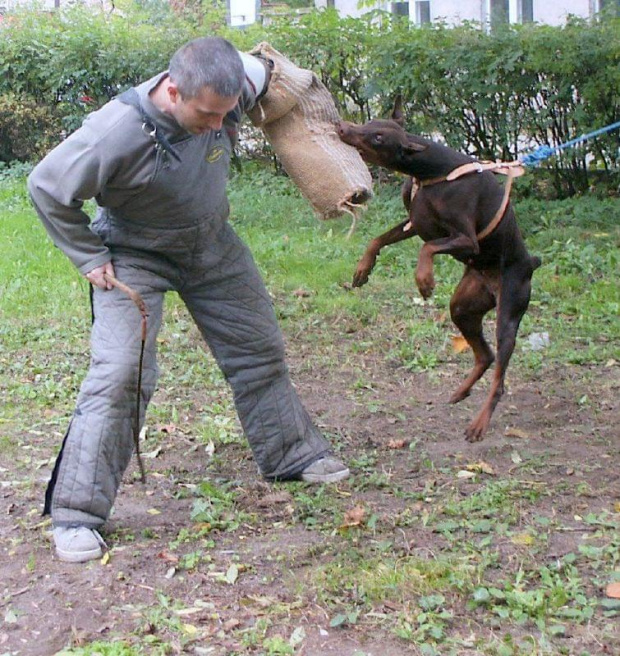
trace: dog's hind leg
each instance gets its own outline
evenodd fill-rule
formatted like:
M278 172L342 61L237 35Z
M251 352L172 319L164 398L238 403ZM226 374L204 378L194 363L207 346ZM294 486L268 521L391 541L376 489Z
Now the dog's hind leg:
M483 316L497 304L495 294L485 278L481 273L474 269L467 267L463 276L450 302L450 308L451 318L473 350L475 361L473 369L450 399L450 403L457 403L468 396L473 385L478 381L493 362L495 358L492 350L484 337L482 326Z
M488 427L492 415L504 392L504 381L507 368L515 346L517 332L522 318L528 308L531 290L531 279L533 268L529 260L513 264L502 271L497 316L497 357L493 381L488 395L479 413L466 430L466 441L475 442L481 440Z
M417 286L423 298L427 299L432 295L435 285L433 269L433 259L435 255L442 254L449 254L456 258L467 257L473 257L479 253L479 246L474 236L462 233L457 233L448 237L436 239L425 243L422 247L419 253L415 276Z

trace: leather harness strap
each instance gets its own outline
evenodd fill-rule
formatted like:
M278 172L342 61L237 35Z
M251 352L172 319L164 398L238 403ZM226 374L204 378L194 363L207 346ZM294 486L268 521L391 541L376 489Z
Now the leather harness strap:
M487 171L508 176L504 189L504 193L501 204L490 222L476 237L479 242L493 232L499 224L506 213L513 179L524 174L525 170L520 161L508 162L483 162L473 161L458 167L445 176L423 180L414 178L410 198L412 200L419 188L430 186L444 182L453 181L465 175Z
M508 177L505 185L503 198L499 208L491 221L481 232L476 235L478 241L480 241L493 232L502 219L506 212L513 180L516 176L512 169L507 173Z
M120 102L134 107L139 113L143 122L142 127L143 131L152 139L155 144L156 149L160 150L180 163L180 158L162 131L157 124L146 112L142 104L138 93L136 89L132 87L116 97Z
M512 177L519 177L525 173L525 169L520 161L506 162L472 161L458 167L445 176L418 181L420 187L430 186L447 181L452 181L469 174L474 173L481 173L485 171L490 171L497 174L508 175L512 172Z

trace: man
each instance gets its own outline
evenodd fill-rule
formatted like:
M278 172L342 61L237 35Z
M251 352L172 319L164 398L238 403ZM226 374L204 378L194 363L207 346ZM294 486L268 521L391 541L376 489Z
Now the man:
M212 37L193 40L174 53L168 70L115 99L85 119L84 125L57 147L35 168L27 182L33 203L50 236L94 287L91 367L78 395L77 405L47 490L45 512L51 514L57 555L64 561L81 562L100 557L105 545L98 531L109 516L122 476L132 454L141 317L133 302L110 282L110 274L139 292L148 307L148 332L145 349L140 419L154 391L157 376L156 337L161 324L164 292L175 290L182 298L232 388L237 412L262 476L270 480L300 480L319 483L339 481L350 474L346 466L330 454L329 445L311 421L292 386L285 363L283 342L268 294L248 250L229 225L226 187L232 143L242 113L252 108L268 84L268 66L260 59L240 53L224 39ZM95 198L99 207L93 225L83 210L83 200Z

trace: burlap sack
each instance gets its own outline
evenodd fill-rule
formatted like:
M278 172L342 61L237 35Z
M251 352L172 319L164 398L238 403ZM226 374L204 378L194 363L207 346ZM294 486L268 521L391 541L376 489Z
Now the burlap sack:
M274 63L268 92L248 115L254 125L261 128L288 174L322 219L336 217L345 212L354 215L372 195L372 180L368 169L356 149L342 142L335 131L339 116L331 95L313 72L298 67L266 43L261 43L251 50Z

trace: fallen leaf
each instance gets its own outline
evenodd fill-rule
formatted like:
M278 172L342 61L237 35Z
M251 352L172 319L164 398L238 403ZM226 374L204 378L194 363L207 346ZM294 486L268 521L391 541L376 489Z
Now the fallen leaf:
M171 434L175 432L176 430L176 425L172 423L168 424L158 426L158 431L166 433Z
M231 618L224 623L222 627L225 632L228 632L239 626L241 623L240 619L235 618Z
M146 512L151 515L158 515L162 512L154 508L150 508L152 509L148 509Z
M608 585L606 589L606 596L610 598L620 599L620 581L616 582L613 582Z
M294 648L301 644L306 637L306 633L303 627L299 626L292 633L289 639L290 646Z
M614 505L614 512L619 513L620 513L620 501L616 501Z
M110 561L110 552L108 551L106 551L102 557L100 562L101 562L102 565L107 565Z
M457 478L462 479L470 479L475 478L476 474L475 472L464 470L460 470L457 474Z
M470 464L466 466L466 470L473 472L484 473L490 475L494 475L495 473L492 467L487 463L483 461L478 462Z
M504 434L508 437L514 437L524 439L529 439L530 435L526 432L522 430L515 427L507 427Z
M198 632L198 628L195 626L191 624L185 624L186 623L182 624L182 626L183 630L189 635L191 636L195 636Z
M511 458L512 462L516 464L520 464L523 461L521 456L520 455L517 451L513 451L511 454Z
M267 596L249 595L246 598L246 599L262 608L267 608L272 606L276 603L275 599Z
M175 614L181 617L190 616L201 612L205 612L203 608L195 607L190 607L184 608L174 610Z
M401 449L406 447L409 443L410 442L404 439L392 439L388 442L387 447L389 449Z
M310 292L302 288L299 288L293 292L293 295L299 298L302 298L311 296Z
M459 335L451 335L452 348L455 353L460 353L465 351L470 348L470 347L467 341L463 336Z
M157 557L167 562L173 563L175 564L179 562L179 557L166 551L162 551L157 554Z
M229 567L226 573L225 578L226 582L232 585L236 582L238 578L239 570L237 566L233 562Z
M278 504L287 503L292 500L292 496L287 490L281 490L283 491L274 492L266 495L256 500L256 506L261 507L269 507Z
M359 526L365 523L365 516L366 512L363 506L358 505L353 508L346 511L344 516L344 520L340 527L343 528Z
M12 609L8 609L5 614L4 618L4 622L8 624L13 624L17 623L18 619L16 614L15 613Z
M525 546L530 546L534 544L535 540L533 536L527 533L523 533L515 535L510 539L513 544Z

